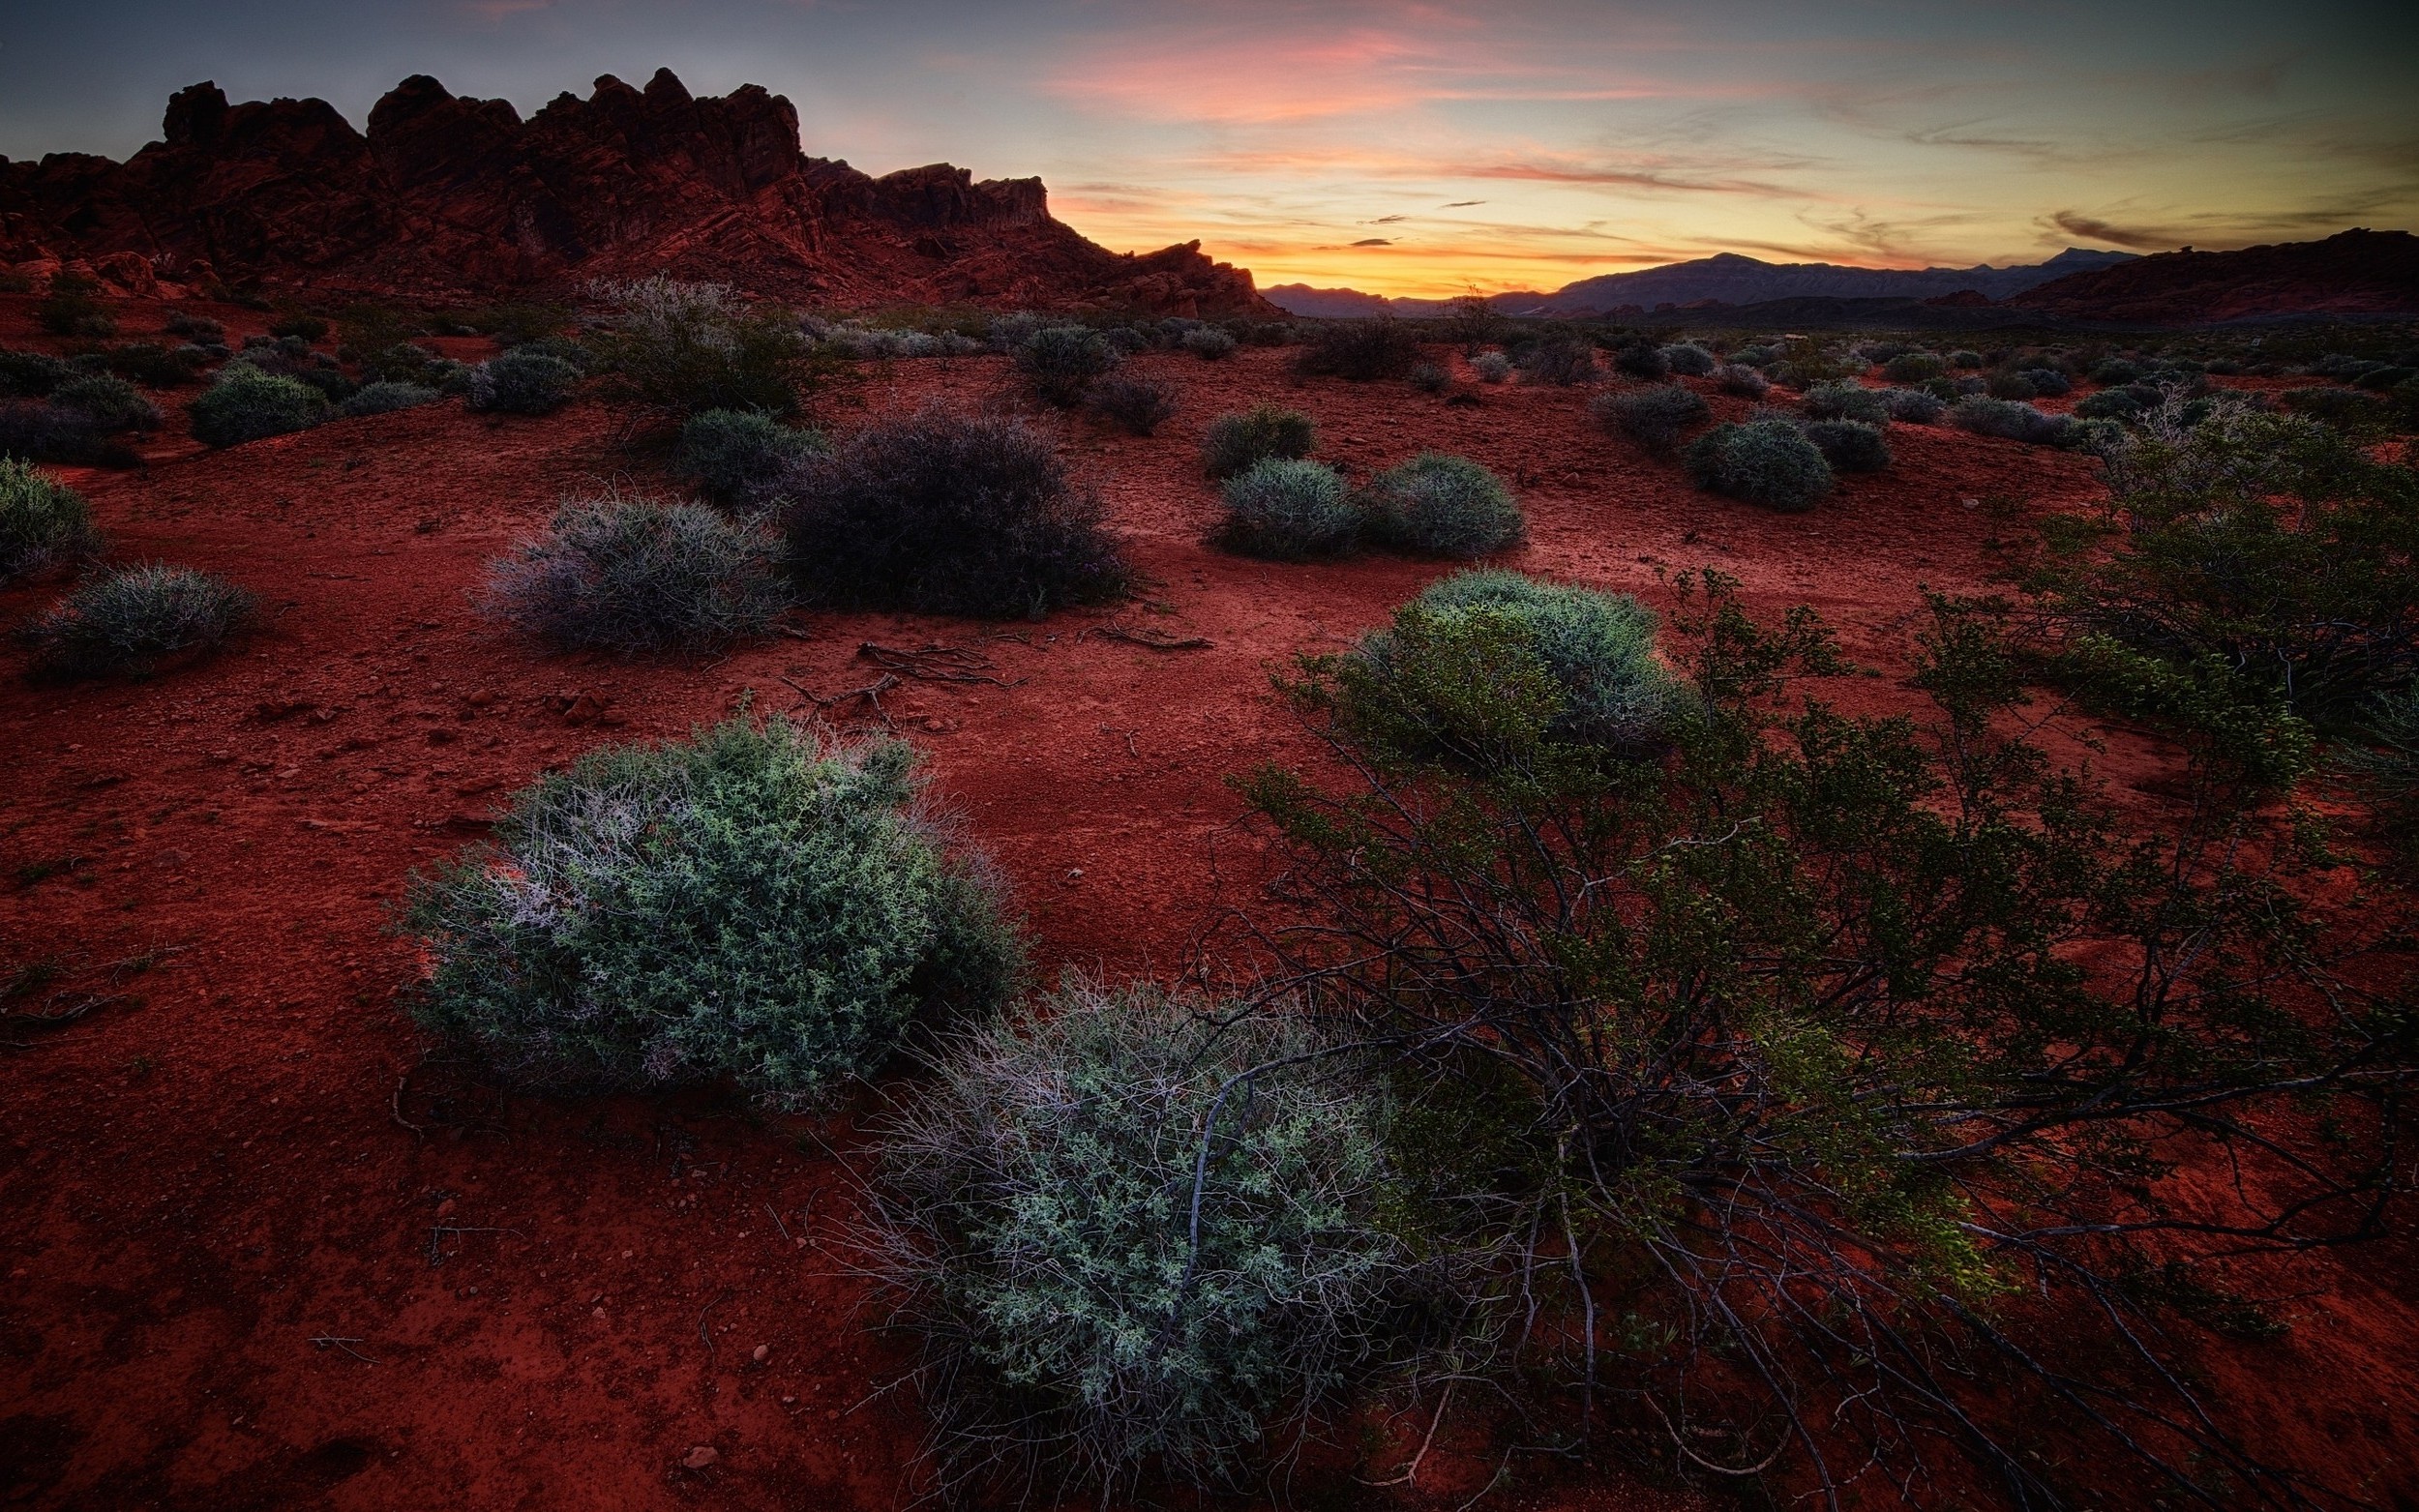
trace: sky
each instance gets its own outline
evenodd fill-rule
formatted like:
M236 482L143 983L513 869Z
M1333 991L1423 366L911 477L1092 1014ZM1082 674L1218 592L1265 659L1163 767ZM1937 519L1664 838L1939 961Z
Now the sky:
M946 160L985 177L1042 177L1057 216L1119 252L1193 240L1259 279L1426 296L1536 287L1717 252L1893 267L2034 261L2070 245L2149 251L2309 239L2350 226L2419 227L2419 4L2197 0L118 0L107 6L11 0L0 18L0 155L82 151L124 157L155 137L167 94L207 77L238 99L317 95L360 124L378 95L407 74L431 73L458 93L509 98L525 113L610 72L637 85L667 65L701 96L755 81L795 103L806 151L877 173Z

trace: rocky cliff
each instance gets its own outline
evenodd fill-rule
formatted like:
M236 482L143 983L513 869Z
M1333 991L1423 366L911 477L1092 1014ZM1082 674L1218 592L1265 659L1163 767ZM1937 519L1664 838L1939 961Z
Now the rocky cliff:
M2419 238L2407 232L2354 229L2319 241L2260 246L2234 252L2159 253L2115 267L2079 273L2033 288L2006 302L2021 309L2073 318L2171 324L2311 315L2419 314Z
M456 96L425 74L403 80L370 111L365 133L319 99L230 104L214 83L194 84L169 100L163 136L123 163L76 153L0 163L0 259L32 272L79 259L130 293L208 282L432 298L545 294L591 280L658 274L725 281L759 293L824 305L968 301L1000 307L1129 306L1165 313L1274 315L1244 271L1207 259L1194 242L1141 255L1112 253L1051 217L1040 180L982 180L943 163L877 177L803 153L791 102L751 84L724 97L696 98L666 69L640 90L607 74L584 100L565 92L525 121L509 102Z

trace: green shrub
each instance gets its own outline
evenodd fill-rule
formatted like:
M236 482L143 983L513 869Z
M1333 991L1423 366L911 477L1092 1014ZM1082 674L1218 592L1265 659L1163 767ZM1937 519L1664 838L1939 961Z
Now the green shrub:
M1269 457L1225 481L1221 494L1226 513L1213 539L1225 548L1242 554L1280 560L1303 560L1344 554L1356 546L1362 526L1361 512L1348 499L1346 488L1334 470L1317 461Z
M171 348L148 341L115 346L98 355L105 370L121 377L150 388L171 388L190 382L208 358L202 347L189 344Z
M22 460L0 458L0 584L45 568L62 559L92 554L100 548L100 537L93 524L90 505L81 495Z
M759 510L772 504L772 491L788 471L807 457L829 450L821 432L792 429L764 414L709 409L690 417L683 425L670 469L674 475L694 481L702 496L726 508Z
M33 670L38 677L61 680L151 673L163 660L188 652L206 657L252 617L254 602L248 593L209 574L154 563L124 566L85 582L26 628L23 636L34 651Z
M2356 793L2370 804L2388 835L2410 859L2419 860L2419 681L2413 681L2398 691L2375 698L2341 763Z
M1893 356L1882 364L1882 376L1894 385L1914 385L1943 376L1948 365L1937 355L1929 352L1912 351Z
M1178 411L1177 391L1173 385L1157 380L1111 376L1095 382L1085 396L1087 405L1099 415L1137 436L1150 436Z
M127 446L112 439L90 416L39 401L0 400L0 459L16 459L24 461L131 468L140 465L141 459Z
M1890 418L1888 402L1879 391L1869 389L1851 379L1811 385L1804 391L1803 401L1807 415L1815 420L1850 420L1875 426L1886 425Z
M1499 351L1486 351L1470 359L1474 373L1485 384L1499 384L1508 380L1514 369L1509 357Z
M1985 360L1980 353L1967 349L1958 349L1950 353L1947 360L1950 368L1961 371L1977 371L1985 367Z
M1421 362L1411 369L1406 377L1407 384L1419 393L1437 395L1447 392L1451 386L1450 377L1443 367L1431 362Z
M1668 372L1683 376L1709 376L1714 372L1718 361L1711 351L1692 343L1677 343L1660 348Z
M518 794L487 845L412 887L403 920L432 962L413 1007L420 1023L525 1083L637 1090L728 1082L778 1107L801 1107L889 1060L915 1018L988 1010L1004 998L1019 969L1015 937L978 869L953 856L916 801L910 749L892 741L848 750L779 719L760 725L744 715L682 741L597 750Z
M2112 388L2088 396L2075 405L2072 412L2076 419L2129 421L2138 418L2146 410L2143 401L2126 389Z
M298 380L266 372L247 362L233 362L224 367L212 386L188 405L194 436L208 446L224 447L314 427L329 417L329 400L318 389Z
M1119 366L1122 357L1102 333L1080 325L1048 327L1034 333L1016 348L1015 361L1037 398L1061 408L1080 404L1092 381Z
M2046 368L2033 368L2020 371L2017 375L2033 389L2033 395L2016 397L2062 397L2073 393L2073 381L2061 371Z
M1624 376L1644 381L1658 381L1670 372L1670 364L1663 348L1647 339L1639 338L1625 342L1614 350L1612 361L1615 371Z
M1878 391L1889 420L1919 425L1929 425L1941 420L1949 405L1937 396L1924 389L1896 387Z
M1236 339L1225 331L1210 327L1203 327L1185 332L1180 341L1182 348L1205 361L1218 361L1229 357L1238 345Z
M1071 980L1044 1009L959 1040L879 1133L881 1167L865 1246L896 1307L894 1321L921 1338L925 1400L939 1416L937 1452L948 1490L1047 1483L1120 1505L1147 1468L1182 1487L1239 1489L1300 1441L1279 1424L1314 1419L1417 1346L1409 1327L1431 1287L1387 1146L1391 1107L1297 1018L1210 1011L1146 989L1114 993Z
M1415 554L1468 559L1508 549L1526 539L1525 516L1502 481L1481 465L1461 457L1426 452L1375 477L1361 500L1372 529L1389 547Z
M491 564L487 610L554 647L636 652L671 649L701 651L763 633L788 602L774 563L774 542L762 530L734 523L707 507L612 494L564 502L546 534Z
M36 318L44 330L51 335L101 338L116 334L117 322L95 297L101 285L93 279L62 270L51 277L46 297L36 306Z
M1296 363L1297 370L1305 374L1331 375L1359 381L1401 377L1421 359L1421 346L1417 333L1405 323L1386 316L1371 319L1305 321L1303 342Z
M160 409L125 379L107 373L74 378L60 385L50 396L52 404L89 416L103 431L135 430L155 430L164 423Z
M1687 430L1710 418L1711 406L1694 391L1676 384L1656 384L1598 397L1591 406L1598 419L1609 428L1636 441L1651 454L1660 457L1674 456Z
M224 329L222 323L214 318L196 315L182 311L170 311L166 316L164 324L165 332L198 342L216 342L224 341Z
M2025 401L2038 397L2039 391L2028 376L2022 373L2002 371L1987 375L1986 391L1987 396L1996 400L2012 401Z
M1819 450L1796 427L1782 420L1720 425L1691 445L1685 460L1688 473L1700 488L1792 514L1808 510L1833 488L1832 470Z
M353 417L390 413L436 402L444 397L436 388L398 381L378 381L365 384L340 405L343 414Z
M1576 339L1551 338L1523 343L1513 352L1513 362L1527 383L1566 387L1591 384L1598 374L1594 342Z
M0 395L36 398L48 397L59 385L75 376L75 370L62 359L42 352L0 349Z
M2035 445L2058 445L2066 442L2074 423L2070 416L2043 412L2029 404L1969 395L1959 400L1950 412L1954 424L1974 433L2014 440Z
M635 282L594 284L590 294L615 309L609 325L592 339L599 370L609 374L614 395L654 408L685 414L716 409L762 412L779 417L795 412L808 343L793 318L779 309L749 307L729 285L689 283L660 277ZM560 317L552 328L527 334L531 341L555 333Z
M465 404L472 411L539 415L550 414L567 402L582 376L580 370L559 358L516 349L476 365L471 371Z
M1875 472L1890 467L1893 454L1880 428L1854 420L1825 420L1808 423L1804 431L1835 472Z
M2389 403L2380 397L2351 389L2329 386L2286 390L2278 398L2289 411L2357 432L2384 430L2392 412Z
M1305 459L1316 446L1316 427L1308 414L1261 403L1248 411L1221 415L1207 428L1203 444L1204 471L1212 479L1231 477L1269 458Z
M1771 381L1753 367L1739 363L1730 363L1717 368L1714 376L1718 391L1730 397L1761 400L1768 395L1772 386Z

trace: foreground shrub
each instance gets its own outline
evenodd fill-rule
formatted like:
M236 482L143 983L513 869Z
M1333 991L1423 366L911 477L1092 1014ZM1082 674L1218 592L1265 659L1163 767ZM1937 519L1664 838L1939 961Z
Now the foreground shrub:
M210 359L204 349L195 345L181 345L172 349L150 341L117 346L98 355L101 363L110 373L150 388L176 387L192 381L196 371Z
M610 495L568 501L555 513L546 536L525 542L491 565L487 611L558 649L603 649L626 652L712 649L764 631L787 605L769 536L700 505Z
M1718 390L1726 396L1760 400L1768 395L1772 387L1770 380L1754 368L1741 363L1730 363L1717 368L1714 376Z
M1513 366L1509 357L1500 351L1488 351L1472 358L1470 364L1475 374L1485 384L1499 384L1508 380L1513 371Z
M1095 383L1086 395L1087 404L1096 413L1133 434L1148 437L1178 411L1177 392L1173 385L1156 380L1112 376Z
M1784 512L1806 512L1832 489L1832 470L1819 450L1796 427L1784 421L1758 421L1744 425L1723 424L1700 438L1687 451L1685 463L1692 480L1701 488Z
M0 457L0 585L62 560L94 552L101 545L88 503L82 496L23 460Z
M1446 393L1451 386L1450 376L1442 366L1431 362L1421 362L1414 367L1407 375L1406 382L1416 391L1431 396Z
M1361 502L1375 535L1391 548L1419 555L1468 559L1490 554L1518 546L1526 537L1525 516L1508 489L1492 472L1468 459L1427 451L1371 479Z
M868 1075L891 1056L913 1019L988 1010L1003 998L1017 971L1017 945L987 882L950 850L916 800L910 749L893 741L849 749L778 719L760 725L743 716L677 742L599 750L517 794L489 845L412 887L403 920L433 962L413 1005L420 1023L523 1083L640 1090L726 1082L782 1108L810 1104L842 1079Z
M1296 365L1299 371L1308 374L1330 375L1359 381L1401 377L1420 359L1421 349L1417 334L1406 324L1388 315L1372 319L1324 320L1307 323Z
M472 411L538 415L551 414L568 401L581 377L580 370L559 358L517 349L478 364L471 369L465 403Z
M316 388L289 377L271 374L249 363L237 362L226 365L211 387L187 406L194 438L211 447L224 447L307 429L322 423L331 414L328 399Z
M1852 420L1812 421L1804 431L1835 472L1869 472L1885 470L1892 464L1892 454L1883 432L1878 427Z
M166 332L198 342L210 342L223 341L224 335L224 325L214 318L178 311L169 311L163 323Z
M213 575L154 563L121 567L84 583L25 629L24 637L34 651L33 671L40 677L62 680L149 674L164 660L189 652L199 658L214 651L251 617L254 603L250 595Z
M1220 493L1226 513L1213 538L1224 548L1242 554L1280 560L1304 560L1344 554L1355 547L1363 524L1360 510L1348 499L1345 485L1333 469L1315 461L1269 457L1226 481Z
M1144 989L1116 994L1071 980L1044 1009L952 1044L931 1084L913 1091L879 1134L881 1175L870 1209L870 1266L888 1286L897 1323L920 1337L924 1399L938 1416L937 1453L945 1489L1071 1482L1111 1505L1150 1468L1179 1486L1240 1488L1299 1441L1299 1429L1409 1350L1417 1307L1431 1291L1388 1147L1389 1107L1297 1018L1208 1011Z
M160 409L126 380L108 373L75 377L54 389L50 400L55 406L86 415L104 431L155 430L164 423Z
M1131 575L1096 497L1073 485L1047 439L1013 420L964 417L934 410L907 419L868 426L828 455L806 459L782 481L782 491L791 502L784 519L791 567L805 598L829 605L991 617L1038 616L1065 605L1103 602L1123 592Z
M2387 425L2392 408L2383 398L2355 390L2336 387L2313 387L2288 390L2278 396L2286 408L2313 419L2356 431L2381 430Z
M1591 406L1598 418L1609 428L1632 439L1653 455L1666 457L1675 454L1686 430L1711 417L1710 404L1696 392L1675 384L1658 384L1599 397Z
M345 400L340 407L343 414L353 417L386 414L422 406L438 401L444 397L436 388L402 381L378 381L366 384Z
M2075 417L2081 420L2106 419L2122 422L2134 420L2141 415L2147 407L2142 400L2124 388L2105 390L2086 397L2075 405L2072 412Z
M2070 416L2046 413L2028 404L1969 395L1959 400L1950 412L1954 424L1972 432L2038 445L2056 445L2066 440L2074 422Z
M1222 330L1210 327L1202 327L1185 332L1180 339L1182 348L1205 361L1216 361L1225 359L1233 353L1238 344L1234 337Z
M1302 412L1261 403L1248 411L1218 416L1206 430L1203 445L1204 472L1213 480L1233 476L1269 458L1300 459L1307 457L1317 444L1315 423Z
M787 416L797 408L797 384L805 375L806 337L785 311L748 306L730 285L686 282L660 277L635 282L592 285L591 295L615 309L608 327L592 339L599 371L610 375L610 388L616 396L662 410L686 414L721 408ZM548 311L552 324L526 335L537 341L560 327L560 312Z
M1069 408L1081 403L1090 383L1119 365L1122 357L1101 333L1083 326L1056 326L1037 331L1016 348L1015 361L1037 398L1055 405Z
M1582 340L1555 338L1532 341L1519 346L1512 357L1525 382L1554 386L1578 386L1594 382L1598 372L1594 343Z
M1614 350L1612 361L1615 371L1624 376L1646 381L1659 380L1671 372L1669 361L1663 349L1649 340L1637 339L1625 342Z
M45 353L0 348L0 396L45 398L75 375L75 370L65 361Z
M682 427L670 468L674 475L692 481L704 497L727 508L756 509L770 503L769 493L790 470L810 456L828 449L820 432L792 429L764 414L709 409L690 417Z
M1889 402L1879 391L1871 390L1851 379L1814 384L1804 390L1803 402L1807 414L1816 420L1849 420L1876 426L1886 425L1890 419Z

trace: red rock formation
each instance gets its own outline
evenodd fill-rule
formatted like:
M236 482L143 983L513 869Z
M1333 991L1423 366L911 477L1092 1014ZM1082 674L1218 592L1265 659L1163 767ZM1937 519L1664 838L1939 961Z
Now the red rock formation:
M2101 270L2076 274L2036 287L2005 301L2010 305L2078 319L2181 324L2283 315L2419 314L2419 238L2407 232L2354 229L2319 241L2260 246L2235 252L2161 253Z
M694 98L667 69L640 91L608 74L585 101L564 93L524 122L510 102L458 97L425 74L407 78L371 110L366 136L318 99L230 104L214 83L192 86L169 100L163 134L125 163L74 153L0 164L0 259L38 271L78 260L120 287L155 279L436 298L557 292L588 280L656 274L723 280L759 293L829 305L971 300L993 306L1140 308L1168 314L1277 316L1243 271L1208 259L1193 242L1144 255L1111 253L1051 217L1040 180L982 180L943 163L872 178L842 162L804 156L791 104L752 84L724 97Z

